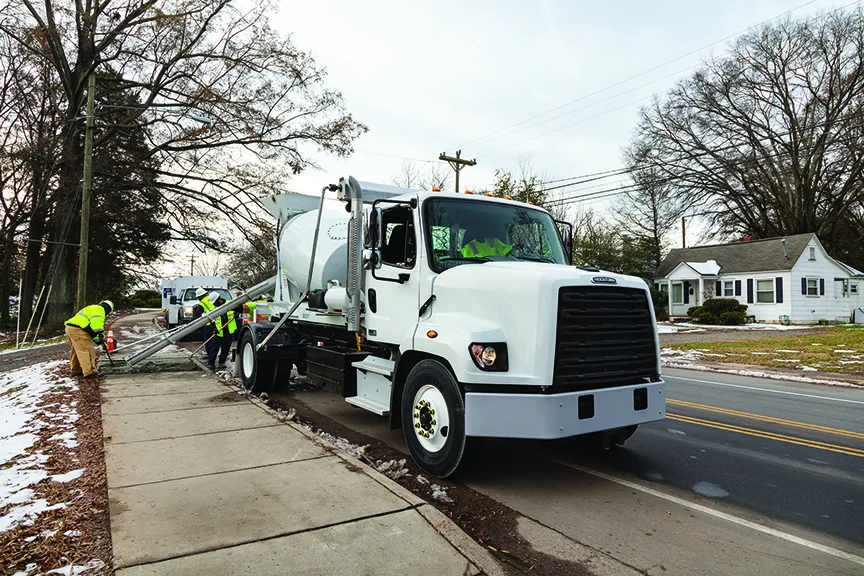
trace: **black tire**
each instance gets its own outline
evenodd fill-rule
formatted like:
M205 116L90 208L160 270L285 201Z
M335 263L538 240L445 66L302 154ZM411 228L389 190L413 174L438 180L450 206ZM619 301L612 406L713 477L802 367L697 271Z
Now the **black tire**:
M292 360L282 359L275 362L276 366L274 377L274 381L272 389L274 391L279 391L283 390L289 386L291 373L294 366Z
M267 392L272 388L275 381L278 366L276 362L271 360L267 361L262 360L255 349L255 344L251 333L247 330L242 333L237 352L237 361L240 367L239 372L244 388L252 392Z
M404 437L412 458L419 467L431 475L444 479L456 472L463 460L467 444L465 432L465 412L463 396L457 382L447 368L436 360L423 360L413 368L407 377L401 402L401 411ZM437 450L431 451L422 445L417 430L424 429L415 427L415 423L419 423L413 415L419 411L415 407L415 402L418 398L418 392L425 390L427 394L431 392L430 387L438 390L445 404L448 426L435 427L438 423L433 416L425 415L427 420L423 425L433 432L431 441L444 442Z

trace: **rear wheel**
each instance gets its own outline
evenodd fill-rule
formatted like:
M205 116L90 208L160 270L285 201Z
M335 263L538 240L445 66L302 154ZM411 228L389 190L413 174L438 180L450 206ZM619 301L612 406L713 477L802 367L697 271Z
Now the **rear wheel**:
M252 334L248 330L243 332L238 348L240 370L239 371L244 388L253 392L265 392L271 389L275 381L278 367L277 362L270 360L262 360L256 350Z
M465 413L464 402L458 384L448 369L436 360L423 360L414 367L407 377L401 403L403 434L412 457L419 467L430 474L442 478L452 475L460 466L466 449L467 440L464 421Z

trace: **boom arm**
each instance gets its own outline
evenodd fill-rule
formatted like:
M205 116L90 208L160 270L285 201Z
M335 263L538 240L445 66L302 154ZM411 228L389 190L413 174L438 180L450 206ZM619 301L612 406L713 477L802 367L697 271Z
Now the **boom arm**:
M252 287L237 297L205 314L200 318L169 334L142 350L126 358L128 365L135 365L165 347L178 341L183 337L193 332L228 311L232 310L273 289L276 285L278 275Z

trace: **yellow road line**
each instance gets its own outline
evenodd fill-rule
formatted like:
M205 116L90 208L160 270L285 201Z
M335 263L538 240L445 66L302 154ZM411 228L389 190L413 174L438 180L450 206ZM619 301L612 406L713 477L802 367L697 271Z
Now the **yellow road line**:
M667 418L678 421L757 437L775 440L787 443L808 447L855 456L864 458L864 450L821 442L754 429L732 425L675 414L667 413Z
M815 431L859 439L864 439L864 434L850 431L796 421L750 413L741 411L706 405L690 402L672 399L666 399L667 404L686 407L747 418Z

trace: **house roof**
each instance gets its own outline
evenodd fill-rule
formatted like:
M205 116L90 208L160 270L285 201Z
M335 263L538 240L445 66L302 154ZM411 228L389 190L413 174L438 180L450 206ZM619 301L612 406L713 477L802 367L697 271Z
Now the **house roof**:
M701 275L704 276L716 276L719 274L721 267L715 260L710 260L703 262L698 262L686 261L685 264Z
M805 249L814 234L809 233L797 235L734 243L692 247L671 250L656 271L656 278L665 277L684 261L692 266L693 262L706 262L713 259L720 266L723 274L780 270L791 269ZM785 238L788 258L784 257L783 242Z

